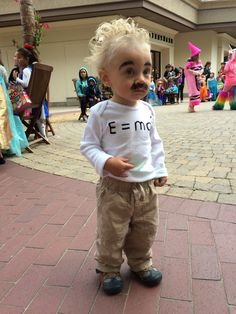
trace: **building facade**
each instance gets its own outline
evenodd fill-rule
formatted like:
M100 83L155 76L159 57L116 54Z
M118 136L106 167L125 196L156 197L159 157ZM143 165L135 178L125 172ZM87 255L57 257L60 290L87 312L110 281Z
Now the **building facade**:
M78 77L78 69L82 66L86 66L90 74L96 75L93 65L84 63L85 57L89 55L88 42L93 35L98 25L102 22L118 17L133 17L139 25L147 29L150 35L153 65L156 74L162 77L166 63L171 63L177 66L183 66L189 55L187 45L189 40L202 49L201 56L201 62L212 61L212 71L217 73L220 64L228 54L229 44L236 45L236 1L228 0L217 1L211 0L207 1L193 0L112 0L33 0L34 6L40 15L43 21L49 23L49 29L44 32L42 43L39 48L41 62L54 66L50 87L50 94L51 102L64 104L74 98L75 94L72 79ZM19 4L14 0L0 0L1 11L0 16L0 47L3 61L9 72L13 65L13 58L16 48L12 41L16 41L20 46L22 42L22 31L20 23Z

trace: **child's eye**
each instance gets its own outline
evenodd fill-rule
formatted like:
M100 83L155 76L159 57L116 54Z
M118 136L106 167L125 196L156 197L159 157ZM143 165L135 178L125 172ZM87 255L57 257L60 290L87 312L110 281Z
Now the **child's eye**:
M133 76L134 74L134 69L132 68L127 68L126 70L126 74L129 76Z
M151 74L151 69L149 68L147 69L145 69L143 73L145 76L150 76Z

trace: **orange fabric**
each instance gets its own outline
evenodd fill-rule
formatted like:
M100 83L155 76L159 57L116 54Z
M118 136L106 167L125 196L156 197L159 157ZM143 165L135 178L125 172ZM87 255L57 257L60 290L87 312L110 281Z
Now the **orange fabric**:
M206 85L204 85L200 87L200 97L201 101L205 101L207 96L207 89Z

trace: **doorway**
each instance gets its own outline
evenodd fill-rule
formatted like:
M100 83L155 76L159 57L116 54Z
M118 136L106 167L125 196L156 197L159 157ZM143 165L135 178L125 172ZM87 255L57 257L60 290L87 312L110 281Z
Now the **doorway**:
M155 81L160 78L162 73L161 72L161 52L157 51L151 50L151 53L153 72L152 74L154 78L154 82Z

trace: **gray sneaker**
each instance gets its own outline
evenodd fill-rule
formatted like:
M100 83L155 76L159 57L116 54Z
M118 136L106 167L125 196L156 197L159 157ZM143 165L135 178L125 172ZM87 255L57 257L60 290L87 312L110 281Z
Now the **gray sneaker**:
M150 267L141 271L137 272L133 272L144 285L149 286L155 286L159 284L161 282L162 278L162 273L157 269L152 266L150 266Z
M107 295L113 295L117 294L121 292L123 287L123 282L119 272L115 273L109 272L102 272L98 270L95 271L98 273L100 273L100 277L101 283L102 288Z

